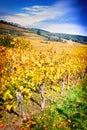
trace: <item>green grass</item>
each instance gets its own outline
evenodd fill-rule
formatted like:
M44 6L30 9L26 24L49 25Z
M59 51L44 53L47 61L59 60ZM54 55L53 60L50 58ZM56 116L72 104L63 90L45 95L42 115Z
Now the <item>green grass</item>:
M38 105L39 101L39 97L36 96L36 92L35 95L35 96L38 101L37 106L36 103L32 102L33 104L28 103L28 100L25 102L24 103L23 109L26 114L27 112L27 116L29 116L29 120L28 121L23 123L23 120L21 116L17 117L16 115L10 114L6 112L7 113L2 113L4 114L2 119L5 124L9 124L7 125L5 126L7 127L9 125L9 130L11 126L12 128L21 127L24 129L29 130L27 129L34 130L87 130L87 92L86 94L87 88L87 81L86 81L80 86L76 86L69 89L71 90L66 91L64 95L60 97L60 96L58 97L56 101L53 102L49 105L47 105L46 109L42 111L40 110L40 106ZM14 124L15 121L15 126ZM33 115L32 113L33 111Z
M67 91L65 96L60 98L55 102L52 103L51 106L47 107L46 110L45 110L40 114L39 115L34 117L34 121L36 122L35 124L31 126L31 130L87 130L87 99L86 101L87 97L87 92L86 94L87 88L87 81L83 83L82 86L80 86L72 88L68 91Z

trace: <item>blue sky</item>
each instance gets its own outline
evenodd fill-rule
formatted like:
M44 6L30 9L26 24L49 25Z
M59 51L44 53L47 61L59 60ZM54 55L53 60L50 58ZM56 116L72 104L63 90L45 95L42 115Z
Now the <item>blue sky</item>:
M56 32L73 34L86 35L87 37L87 0L4 0L0 1L0 19L5 20L9 22L13 22L21 25L26 27L30 27L43 29L52 32Z

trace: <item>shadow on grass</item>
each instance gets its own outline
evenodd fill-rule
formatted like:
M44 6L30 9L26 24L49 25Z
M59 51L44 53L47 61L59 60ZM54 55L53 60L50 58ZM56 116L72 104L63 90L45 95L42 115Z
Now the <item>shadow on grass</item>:
M62 115L63 115L68 118L68 116L62 109L56 108L57 112Z
M13 112L13 114L18 116L19 117L20 116L18 112L17 114L17 112L13 110L13 109L12 107L10 111L8 110L6 111L10 114L12 114Z
M41 106L40 103L39 103L34 99L31 97L30 100L40 106Z

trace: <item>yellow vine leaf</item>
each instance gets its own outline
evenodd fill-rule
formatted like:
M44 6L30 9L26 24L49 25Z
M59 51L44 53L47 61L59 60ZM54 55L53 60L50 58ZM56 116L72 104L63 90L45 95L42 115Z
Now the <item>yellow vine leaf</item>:
M12 105L7 105L6 108L6 110L10 111L12 107Z

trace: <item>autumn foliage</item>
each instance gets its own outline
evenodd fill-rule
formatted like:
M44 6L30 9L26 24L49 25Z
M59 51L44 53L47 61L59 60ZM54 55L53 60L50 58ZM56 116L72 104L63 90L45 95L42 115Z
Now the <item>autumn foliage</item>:
M25 100L30 99L33 93L33 91L37 91L39 92L41 82L45 82L45 95L48 99L48 97L52 97L51 92L52 90L58 93L58 92L61 93L62 89L62 85L61 85L63 81L67 89L68 89L73 85L74 85L86 76L87 68L87 54L83 53L79 55L80 50L77 50L74 54L74 49L71 55L71 53L61 52L61 54L59 54L54 50L52 46L47 50L45 51L35 51L32 47L31 42L27 39L23 37L21 38L17 38L9 36L8 40L7 37L3 37L0 44L1 44L0 49L0 70L1 68L0 74L1 78L0 83L1 83L0 92L0 99L1 97L3 103L2 107L3 107L9 110L13 107L17 105L16 102L15 96L17 91L21 90L23 94ZM5 41L4 45L1 43ZM84 52L85 48L84 50L81 52Z

